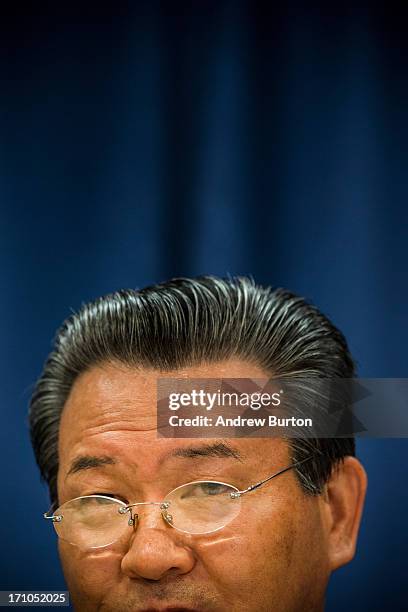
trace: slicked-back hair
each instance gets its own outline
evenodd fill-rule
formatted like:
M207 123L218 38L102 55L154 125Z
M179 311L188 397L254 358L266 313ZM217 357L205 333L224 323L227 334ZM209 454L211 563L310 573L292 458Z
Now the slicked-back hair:
M139 290L127 289L114 292L87 304L65 320L57 333L52 351L35 386L30 405L29 416L31 440L41 475L48 485L52 504L57 506L58 439L61 414L75 380L83 372L98 364L117 361L132 366L169 370L237 357L259 366L274 376L284 376L297 372L313 377L336 378L352 378L355 374L355 366L342 333L314 305L285 289L259 286L249 277L220 278L213 276L200 276L196 278L178 278ZM332 471L346 456L355 454L354 438L296 439L289 440L293 461L298 461L313 453L313 459L304 463L295 470L305 493L320 494Z

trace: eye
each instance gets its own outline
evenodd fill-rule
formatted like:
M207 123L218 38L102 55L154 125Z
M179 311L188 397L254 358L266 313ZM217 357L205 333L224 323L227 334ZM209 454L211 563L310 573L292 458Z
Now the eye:
M206 482L200 484L200 488L203 494L209 496L213 496L221 494L227 492L225 491L229 489L229 487L220 483L212 482Z
M213 482L202 482L198 483L194 483L190 485L186 485L185 489L182 492L181 499L194 498L207 498L211 496L217 496L225 493L230 490L230 487L221 483Z
M107 497L117 499L125 503L129 503L123 497L115 493L105 492L95 492L90 494L90 495L94 495Z

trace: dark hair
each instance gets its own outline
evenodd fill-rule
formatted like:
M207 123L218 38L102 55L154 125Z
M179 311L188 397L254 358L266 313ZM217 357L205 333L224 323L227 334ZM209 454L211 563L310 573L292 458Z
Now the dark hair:
M277 376L294 372L301 372L314 377L350 378L354 376L355 366L342 333L315 307L302 298L284 289L258 286L250 277L221 278L210 276L202 276L195 278L178 278L139 290L123 290L101 297L86 305L66 319L57 333L54 345L32 395L29 415L31 440L42 477L48 484L52 504L57 503L58 438L61 413L75 379L83 372L99 362L119 361L129 365L140 365L166 370L206 362L214 362L236 356L256 364ZM335 466L347 455L355 455L355 438L294 439L290 442L294 462L314 452L314 458L298 467L296 471L305 492L319 494Z

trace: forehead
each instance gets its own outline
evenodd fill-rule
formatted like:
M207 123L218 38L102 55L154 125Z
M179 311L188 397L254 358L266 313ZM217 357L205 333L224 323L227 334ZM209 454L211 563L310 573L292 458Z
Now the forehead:
M119 458L127 456L137 448L138 454L150 454L154 452L158 460L173 448L191 446L191 439L167 439L157 437L156 422L156 389L157 379L162 377L179 378L265 378L269 375L258 366L235 358L224 362L198 365L170 371L161 371L152 369L131 367L118 363L106 363L95 366L80 375L74 384L64 407L61 419L59 437L59 450L60 466L65 465L74 454L90 452L106 453ZM234 446L241 446L248 452L259 447L260 440L234 440ZM269 444L277 444L277 440L268 440ZM196 438L195 443L201 442Z

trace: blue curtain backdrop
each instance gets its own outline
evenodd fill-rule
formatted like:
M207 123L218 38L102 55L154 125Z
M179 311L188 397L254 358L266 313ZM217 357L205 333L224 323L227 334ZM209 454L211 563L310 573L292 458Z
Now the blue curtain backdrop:
M47 492L40 483L29 442L26 413L31 391L60 322L81 303L118 288L139 287L178 275L217 274L252 274L257 282L287 287L311 299L343 330L364 377L407 377L407 252L408 72L407 12L392 3L306 3L211 2L122 2L65 9L57 3L33 11L3 12L0 27L0 156L1 397L2 502L1 507L1 589L64 589L52 529L41 517L48 504ZM407 489L407 442L403 440L370 440L357 444L369 475L368 496L356 560L333 575L328 594L327 612L406 611Z

